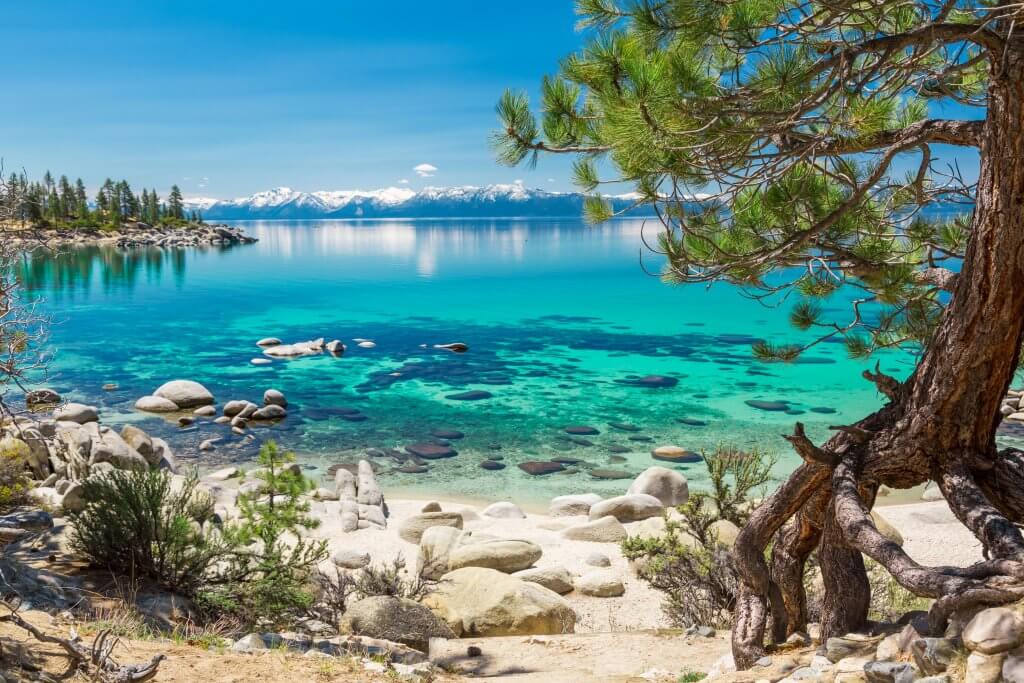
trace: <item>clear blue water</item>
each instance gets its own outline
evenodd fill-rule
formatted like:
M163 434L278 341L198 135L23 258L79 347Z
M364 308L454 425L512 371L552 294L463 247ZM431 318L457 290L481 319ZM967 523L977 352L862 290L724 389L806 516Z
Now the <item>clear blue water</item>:
M649 450L670 443L697 451L722 443L746 449L756 446L780 455L779 475L791 470L796 458L780 435L801 419L814 439L827 438L829 425L852 422L881 404L873 386L858 377L866 365L847 358L843 345L824 343L796 364L765 364L752 359L752 340L796 341L806 339L788 325L786 310L766 307L728 286L670 286L644 271L658 271L658 257L644 251L639 220L592 228L575 221L423 222L273 222L244 224L260 240L256 245L176 251L86 247L56 256L36 254L25 259L24 282L55 320L50 341L56 352L49 384L73 398L101 406L105 423L134 422L169 439L182 460L205 468L253 459L259 442L246 444L208 420L187 431L164 419L133 411L133 402L169 379L190 378L207 385L220 402L242 398L258 401L267 387L284 391L292 405L288 419L274 427L253 430L259 440L274 438L295 452L312 473L365 456L368 448L401 449L440 428L462 430L466 438L452 442L458 456L429 462L426 473L400 474L391 458L377 458L388 491L532 502L566 492L621 492L627 482L593 478L593 468L636 474L653 463ZM320 337L342 339L350 348L343 357L315 356L254 367L257 340L270 335L294 342ZM558 457L583 460L565 472L536 477L519 470L517 462ZM913 368L910 353L882 355L882 369L903 377ZM674 377L679 383L667 388L637 388L629 380L648 375ZM566 425L590 425L600 430L587 444L567 440ZM790 413L758 410L746 400L789 401ZM445 398L467 390L486 390L494 397L472 402ZM197 444L215 435L226 439L214 453L199 453ZM469 353L454 354L431 346L458 340L469 345ZM697 488L704 477L702 465L681 466ZM506 469L488 472L478 465L488 457L501 458ZM640 426L639 432L618 431L608 425L619 420ZM353 423L339 412L357 408L367 419ZM832 312L844 320L849 307L837 299ZM377 348L359 349L355 338L373 339ZM680 419L704 421L704 426L685 425ZM104 383L117 383L117 391L102 391Z

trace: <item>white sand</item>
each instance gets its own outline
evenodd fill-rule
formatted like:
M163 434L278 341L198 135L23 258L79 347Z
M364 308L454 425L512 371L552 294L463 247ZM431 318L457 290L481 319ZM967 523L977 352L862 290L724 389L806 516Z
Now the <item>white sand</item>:
M565 597L578 614L577 633L592 633L661 628L670 626L661 609L663 596L637 577L622 554L618 543L600 543L566 540L560 536L559 529L588 522L585 516L554 518L528 510L526 519L496 519L481 516L484 506L438 499L445 511L468 511L465 530L506 538L532 541L544 550L537 567L563 566L575 577L597 569L586 564L585 559L594 552L603 553L611 560L611 570L621 579L625 587L624 595L614 598L594 598L572 592ZM965 566L982 559L981 545L953 515L944 501L889 505L875 509L904 536L904 547L912 558L926 566L954 565ZM343 548L369 553L375 563L385 563L398 556L404 557L408 570L415 571L419 546L403 541L397 531L405 520L421 511L426 500L386 499L389 511L388 529L366 529L348 533L340 530L339 502L314 502L312 511L322 522L312 535L327 540L331 554ZM239 484L236 480L219 484L225 494ZM637 523L625 525L632 533Z
M904 536L904 548L913 559L925 566L966 566L983 559L981 544L961 522L953 515L945 501L937 501L902 505L884 506L875 509Z
M585 557L596 551L607 555L612 565L604 571L613 571L621 578L626 589L623 596L614 598L597 598L580 595L574 592L564 596L578 613L577 632L606 632L669 627L661 609L662 595L635 576L616 543L597 543L566 540L556 531L540 528L541 524L558 524L566 527L587 522L585 516L552 518L545 515L527 513L527 519L496 519L481 517L478 521L467 522L463 528L475 532L483 532L497 537L528 540L542 546L543 555L535 567L562 566L575 576L598 569L585 564ZM388 528L384 530L367 529L346 533L339 529L339 504L335 502L314 503L314 512L323 522L314 534L327 540L332 554L338 549L347 548L369 553L375 563L385 562L399 555L405 558L407 568L415 570L418 546L404 541L398 535L398 530L404 520L420 512L425 502L420 500L387 500L389 511ZM484 509L459 504L441 502L444 511L458 511L468 507L478 514Z

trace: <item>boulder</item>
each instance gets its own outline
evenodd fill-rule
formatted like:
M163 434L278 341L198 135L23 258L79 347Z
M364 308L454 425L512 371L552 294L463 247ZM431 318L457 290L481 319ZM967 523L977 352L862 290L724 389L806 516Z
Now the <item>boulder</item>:
M1016 648L1024 642L1024 619L1018 611L1008 607L992 607L978 612L965 627L961 636L965 645L968 649L986 654L995 654Z
M261 339L257 342L257 346L262 347L267 347L276 346L282 344L282 340L278 338L274 337L269 337Z
M901 533L887 521L878 510L871 510L870 514L878 531L886 538L901 546L905 543Z
M193 412L194 415L200 417L212 417L216 416L216 408L211 405L206 405L195 409Z
M607 516L600 519L567 528L560 533L562 537L569 540L610 543L618 543L626 539L628 535L626 528L615 517Z
M510 502L496 502L484 509L481 514L485 517L504 519L522 519L526 518L525 513L516 505Z
M529 582L536 583L558 594L565 594L571 592L574 588L572 575L566 568L559 566L539 568L532 568L519 571L511 574L516 578Z
M595 597L617 597L624 594L625 588L621 579L613 572L605 570L587 572L574 582L575 590L584 595Z
M687 450L681 447L672 445L668 445L658 447L652 450L652 458L656 460L675 463L693 463L700 462L702 458L699 454Z
M124 426L121 431L120 435L124 442L144 458L151 467L155 467L159 465L159 461L154 450L152 438L142 430L130 424Z
M438 580L449 571L449 559L452 552L459 544L464 533L461 529L450 526L433 526L424 530L420 539L417 563L417 573L424 578L431 580Z
M602 500L601 496L592 493L588 494L559 496L552 499L549 506L549 510L548 514L553 517L568 516L585 515L589 514L590 508L595 504Z
M1006 652L994 655L988 655L978 652L971 652L967 658L965 668L965 680L971 683L998 683L1002 680L1001 676L1004 662L1007 657Z
M265 405L276 405L285 408L289 405L283 393L275 389L269 389L264 392L263 400Z
M95 407L86 405L81 403L68 403L54 410L53 419L59 422L62 421L72 422L80 424L84 424L99 421L99 413Z
M595 567L607 568L611 566L611 560L606 554L599 552L593 552L588 554L584 561L588 565Z
M430 638L454 638L455 634L449 626L425 606L412 600L390 596L375 596L362 599L348 606L341 623L341 628L343 632L383 639L404 644L423 652L427 651Z
M653 466L645 470L633 481L628 490L627 494L645 494L655 497L665 506L676 506L685 504L689 496L687 478L677 471L658 466Z
M121 470L145 471L150 468L150 463L134 449L127 444L117 433L111 430L107 430L101 434L99 439L93 439L91 452L89 460L90 465L106 462Z
M436 512L432 513L423 513L410 517L403 522L399 528L399 536L408 543L419 544L424 531L428 528L436 526L445 526L463 529L463 519L461 515L455 512Z
M710 531L717 535L717 540L719 545L729 548L732 548L741 530L731 521L724 519L719 519L711 525Z
M653 496L645 494L629 494L600 501L592 506L588 515L591 520L596 520L610 515L621 522L632 522L662 515L664 507L661 501Z
M371 559L369 553L352 549L347 549L343 548L335 552L332 556L332 560L338 567L346 569L361 569L369 566Z
M248 405L250 405L250 402L242 400L232 400L224 404L222 411L225 416L229 417L233 417L239 414Z
M423 603L448 624L456 635L462 637L483 637L513 635L547 635L573 632L576 616L569 604L558 594L533 582L527 582L492 569L469 567L450 572L443 577L435 592L426 597Z
M543 554L541 547L531 542L522 540L493 540L460 545L451 552L449 559L449 570L455 570L467 567L481 567L494 569L507 573L515 572L531 567Z
M214 397L205 387L197 382L189 380L173 380L160 386L152 395L170 400L180 408L193 408L214 403Z
M371 464L367 460L362 460L358 463L356 480L357 488L357 502L363 505L381 506L383 503L383 494L378 484Z
M134 405L135 409L146 412L161 413L176 412L181 408L171 400L165 398L154 396L144 396L137 400Z
M282 419L287 416L287 411L279 405L271 404L253 411L250 417L254 420L273 420Z
M56 404L60 403L62 399L59 393L49 388L43 388L30 391L25 395L25 402L30 407Z

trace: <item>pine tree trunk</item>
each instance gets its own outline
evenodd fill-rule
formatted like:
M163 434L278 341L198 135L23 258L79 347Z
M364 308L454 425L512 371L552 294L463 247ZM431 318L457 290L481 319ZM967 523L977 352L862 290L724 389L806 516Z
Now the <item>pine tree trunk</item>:
M966 605L996 604L1024 596L1024 538L1012 522L1024 523L1024 453L1011 449L997 452L995 441L1002 399L1014 376L1024 333L1024 52L1014 47L993 61L973 227L960 273L936 333L912 376L903 384L865 372L892 399L888 405L817 448L806 439L800 426L790 440L806 461L755 513L736 541L735 557L742 577L732 644L738 667L747 668L763 655L766 620L771 613L773 641L805 627L806 613L802 588L797 584L807 555L817 544L826 588L822 621L824 638L864 626L868 595L861 553L882 564L900 584L917 594L937 599L931 615L933 628L940 629L951 611ZM955 515L981 540L991 561L958 572L922 567L878 533L868 513L878 485L905 489L929 480L937 481ZM764 550L774 538L772 571L764 560Z

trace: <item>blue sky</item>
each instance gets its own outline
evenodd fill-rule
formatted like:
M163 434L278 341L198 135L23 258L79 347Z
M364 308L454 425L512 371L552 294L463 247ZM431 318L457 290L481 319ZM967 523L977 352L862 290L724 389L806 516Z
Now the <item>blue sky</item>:
M6 50L2 76L8 106L0 107L0 153L6 165L39 177L46 170L82 178L94 189L108 176L128 179L136 187L155 187L164 193L175 182L188 194L228 198L282 185L304 190L375 188L408 183L409 187L524 181L528 186L570 190L570 158L542 158L536 170L496 165L486 139L496 124L493 106L506 86L535 93L542 75L555 71L560 59L580 46L571 0L524 0L510 4L466 0L320 1L303 0L123 1L34 0L5 6L0 41ZM967 177L977 173L972 155L962 156ZM955 107L938 115L964 115ZM416 173L425 164L437 171Z
M288 2L255 0L95 2L34 0L5 6L0 38L6 57L3 69L7 106L0 108L0 152L8 168L25 168L34 178L49 170L83 178L93 188L107 176L126 177L135 185L165 189L177 181L186 193L229 198L282 184L303 190L382 187L408 180L411 187L522 181L532 186L570 189L567 159L543 159L537 170L500 168L494 161L486 140L495 123L494 105L505 86L536 91L540 78L580 44L571 0L492 3L466 0L369 2L292 0ZM421 177L413 169L424 163L438 168L431 178Z

